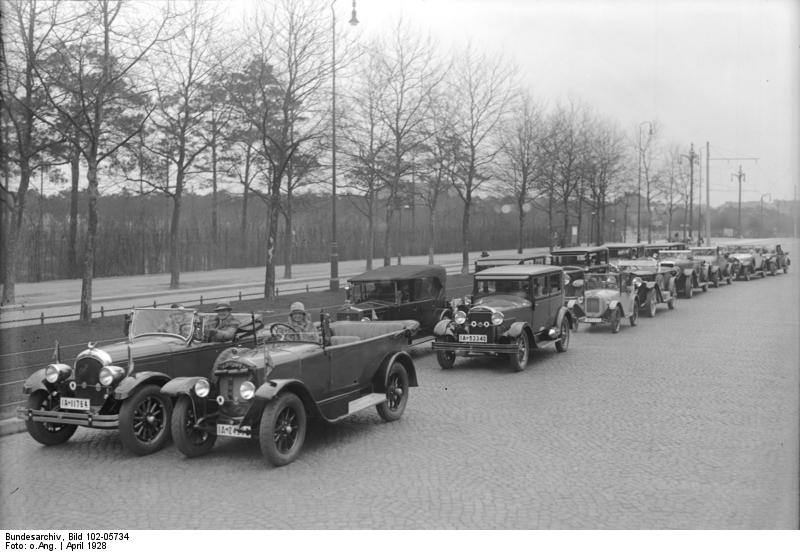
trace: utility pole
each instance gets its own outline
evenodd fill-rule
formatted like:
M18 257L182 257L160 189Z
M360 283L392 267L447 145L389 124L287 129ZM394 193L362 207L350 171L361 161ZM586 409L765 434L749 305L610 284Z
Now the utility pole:
M733 173L731 177L737 177L738 181L738 237L741 238L742 236L741 207L742 199L742 181L746 179L746 174L743 172L740 164L738 173Z
M695 155L693 147L693 142L690 145L689 161L690 167L690 196L689 215L688 219L689 223L689 242L693 241L692 240L693 222L693 189L694 183L693 178L694 170L693 172Z
M728 162L733 161L751 161L758 162L759 158L755 157L723 157L713 158L707 157L707 171L708 169L708 162L712 160L717 161L724 161ZM739 233L741 238L741 179L739 182L739 198L738 217ZM740 174L745 177L740 164L739 169L739 173L735 173L731 176L736 176L736 174ZM707 179L707 199L708 197L708 190L709 184Z
M709 143L707 140L706 145L706 218L705 233L706 245L709 245L711 240L710 223L710 179L709 164L710 160Z

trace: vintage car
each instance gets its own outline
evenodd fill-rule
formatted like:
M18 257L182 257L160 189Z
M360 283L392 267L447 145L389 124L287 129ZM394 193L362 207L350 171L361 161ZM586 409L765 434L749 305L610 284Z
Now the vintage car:
M644 310L648 317L654 317L657 311L657 304L666 304L669 309L674 309L676 305L678 296L675 273L675 269L671 267L661 267L657 260L645 257L634 260L620 260L618 266L619 270L631 273L643 282L636 288L640 309Z
M366 320L417 320L420 324L420 332L430 333L435 324L449 311L445 297L446 273L444 267L437 265L394 265L375 269L349 279L346 288L346 304L333 314L335 320L361 321Z
M479 272L483 270L497 266L514 265L541 264L547 264L547 254L524 254L502 254L483 256L476 259L474 266L475 273Z
M579 313L579 321L588 323L593 326L603 323L610 323L613 333L618 333L623 319L627 318L632 326L637 325L640 307L637 288L642 285L642 280L630 272L601 273L587 273L584 283L585 291L583 304L576 308Z
M551 252L551 264L561 266L565 274L564 299L564 305L571 309L582 302L584 290L581 285L586 272L604 273L617 268L609 263L609 249L605 246L592 246L582 247L575 247L555 249ZM576 324L578 319L578 314L573 313Z
M618 265L620 261L631 260L636 260L646 256L645 249L646 244L642 243L607 243L603 245L608 249L609 259L609 263L612 265Z
M660 266L674 269L678 291L687 299L693 297L694 289L698 288L705 292L708 290L708 267L703 265L703 261L695 259L691 251L685 249L683 250L660 250L657 255Z
M99 347L92 343L77 356L72 366L57 358L55 362L29 376L24 384L24 392L29 395L27 405L18 409L18 416L24 420L29 434L37 441L45 445L56 445L66 442L79 426L101 429L119 429L121 441L127 450L139 455L152 453L163 447L169 440L172 401L160 393L160 388L173 377L207 373L221 351L234 343L253 343L255 330L262 326L260 318L252 314L232 313L242 323L231 341L217 342L204 339L207 324L215 315L211 313L201 313L188 309L138 308L126 318L125 330L128 340ZM168 333L172 317L180 322L175 328L178 333Z
M720 246L708 246L704 247L693 247L689 249L692 253L695 259L699 259L703 263L703 267L707 272L707 279L714 288L719 287L720 281L725 280L729 286L736 277L735 270L735 265L728 261L727 257L723 250Z
M727 247L728 260L733 263L737 276L749 281L753 275L760 274L762 278L766 277L766 273L768 269L768 264L765 260L762 254L760 246L749 244L734 244Z
M663 242L659 243L646 244L644 247L645 256L650 257L657 256L659 251L686 250L687 246L685 242Z
M434 341L431 348L436 351L438 364L445 370L452 367L458 354L496 354L507 355L513 370L525 370L531 349L553 344L560 353L566 351L575 322L570 310L564 306L564 271L559 267L548 265L518 265L496 267L474 274L473 293L455 306L452 317L441 320L434 329Z
M404 348L409 336L418 330L417 321L330 321L329 315L323 313L318 333L299 333L281 322L271 325L255 348L233 347L222 352L214 363L210 377L174 378L160 390L176 400L171 430L173 439L180 451L189 458L203 454L212 448L218 436L236 437L257 441L266 460L276 466L288 464L297 458L303 446L309 416L333 422L374 405L385 422L401 418L407 403L409 387L418 386L414 362Z
M764 255L767 257L769 263L771 275L776 275L779 270L783 270L784 273L788 273L788 268L790 264L789 253L784 251L781 245L766 246Z

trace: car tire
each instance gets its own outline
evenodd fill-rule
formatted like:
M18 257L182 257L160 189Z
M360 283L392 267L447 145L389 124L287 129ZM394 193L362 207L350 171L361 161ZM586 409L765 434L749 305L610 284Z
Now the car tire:
M760 272L760 274L762 279L766 278L766 269L762 268Z
M456 356L456 351L437 351L436 354L437 361L441 369L447 370L453 367L455 362ZM448 335L444 341L449 342L455 342L454 338Z
M39 422L26 419L25 422L26 429L33 439L46 446L52 446L62 444L70 439L77 429L78 425L58 424ZM33 410L44 410L51 411L56 409L53 403L53 399L50 394L43 390L33 392L28 398L27 403L27 408Z
M384 421L389 422L395 421L401 418L407 404L409 388L409 381L408 374L405 367L399 362L395 362L391 367L387 375L386 396L388 400L376 406L377 412Z
M788 267L789 269L788 265L784 265L783 268L784 274L787 274L788 272Z
M622 313L618 306L611 314L610 319L612 333L619 333L621 326Z
M216 442L217 435L194 428L196 422L192 400L189 396L185 395L178 398L173 411L171 425L171 434L177 448L187 457L196 457L208 453Z
M744 277L745 281L750 281L751 277L750 271L749 267L746 267L742 270L744 270Z
M693 290L693 282L691 278L689 278L688 281L685 281L684 286L684 297L687 299L691 299L693 296L694 291Z
M153 453L161 449L169 442L171 425L172 403L170 399L160 393L160 386L153 384L148 384L137 389L133 395L124 401L120 409L119 422L120 438L124 447L131 452L137 455L145 455Z
M729 272L726 278L726 283L727 285L731 285L733 281L732 272Z
M647 300L646 304L648 317L652 318L655 317L657 309L656 296L656 290L651 290L647 296Z
M570 336L570 326L569 322L565 317L562 321L560 330L561 332L561 337L556 341L555 346L557 351L561 353L568 351Z
M304 405L297 395L286 391L267 404L262 414L259 431L259 443L263 455L273 466L282 466L293 462L301 451L305 438L307 427L307 417Z
M720 277L718 273L714 273L712 277L712 284L714 288L719 288L720 284Z
M634 301L632 312L629 318L629 322L632 327L637 325L638 321L639 313L639 303L637 298Z
M771 276L775 276L777 272L776 266L773 264L771 264L770 267L770 274Z
M530 348L527 332L523 329L514 342L517 347L516 351L509 354L509 362L512 368L516 371L524 371L529 360Z

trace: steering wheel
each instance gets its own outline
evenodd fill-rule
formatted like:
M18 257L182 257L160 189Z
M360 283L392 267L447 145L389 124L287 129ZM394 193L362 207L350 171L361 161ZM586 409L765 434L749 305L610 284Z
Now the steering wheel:
M292 340L299 340L300 334L293 328L287 324L283 323L274 323L269 327L270 335L274 338L276 338L281 341Z
M234 336L234 340L235 340L248 334L252 334L255 335L257 331L264 327L263 320L257 319L256 320L248 322L239 326L235 331Z

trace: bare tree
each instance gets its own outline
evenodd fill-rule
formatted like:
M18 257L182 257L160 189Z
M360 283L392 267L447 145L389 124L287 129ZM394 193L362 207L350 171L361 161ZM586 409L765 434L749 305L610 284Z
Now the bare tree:
M158 40L167 18L161 18L161 22L149 21L136 26L132 16L124 27L120 15L126 4L109 0L97 0L80 4L80 19L69 32L55 37L55 49L62 60L54 73L38 72L39 81L43 86L49 101L58 112L58 116L65 118L80 136L75 142L87 164L88 198L88 223L83 265L80 320L91 321L92 287L98 221L97 200L99 196L98 167L139 132L150 114L150 110L144 110L146 99L135 91L132 79L133 71ZM76 96L81 98L78 113L71 112L72 100ZM134 42L143 37L149 37L144 45Z
M491 166L500 148L497 132L500 122L508 109L515 90L513 80L514 68L502 59L476 53L471 44L453 64L449 82L453 94L451 100L456 111L454 121L454 137L458 139L455 149L456 168L453 174L453 186L463 203L462 224L462 273L467 274L469 270L470 228L470 213L475 193L489 179Z
M52 2L26 1L5 3L2 48L2 109L10 125L3 130L13 129L13 141L4 148L4 161L13 163L18 169L19 181L15 192L8 184L8 179L0 185L0 199L9 216L7 226L3 228L5 236L5 250L2 298L0 304L15 303L15 286L21 234L24 220L27 195L33 173L41 169L45 163L44 152L50 148L54 141L52 134L48 133L49 127L36 118L36 113L43 113L46 109L46 100L42 83L36 77L36 68L52 50L48 40L56 25L56 13Z
M542 124L542 112L529 93L523 93L514 107L513 115L501 134L502 148L497 171L501 182L500 189L514 197L518 209L517 252L522 253L524 246L524 229L525 213L530 209L530 201L535 200L536 189L534 184L538 162L541 156L539 150L541 144Z

